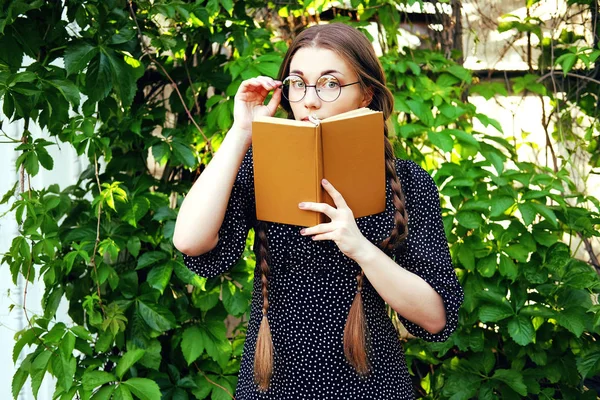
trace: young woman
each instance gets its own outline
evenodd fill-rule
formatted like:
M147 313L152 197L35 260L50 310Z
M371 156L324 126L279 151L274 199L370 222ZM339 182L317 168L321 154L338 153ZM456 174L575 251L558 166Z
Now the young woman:
M387 194L386 210L382 213L356 219L340 194L331 183L324 181L323 185L335 202L335 207L319 203L300 203L299 208L325 213L332 221L309 228L257 221L255 216L251 124L254 117L261 115L272 116L280 104L295 120L306 120L310 116L322 119L361 107L382 111L386 120L393 111L393 96L386 87L384 73L371 45L362 33L342 23L309 27L292 42L276 80L263 76L243 81L235 97L234 123L217 153L188 194L178 215L174 238L175 246L182 252L187 266L201 276L212 277L226 272L241 257L249 229L254 228L256 235L254 248L257 258L251 311L235 399L375 399L414 399L411 382L397 334L386 312L386 302L396 311L409 332L430 341L445 341L456 327L463 294L452 266L441 218L438 191L431 177L415 163L396 159L385 131ZM274 94L268 104L263 104L271 90Z

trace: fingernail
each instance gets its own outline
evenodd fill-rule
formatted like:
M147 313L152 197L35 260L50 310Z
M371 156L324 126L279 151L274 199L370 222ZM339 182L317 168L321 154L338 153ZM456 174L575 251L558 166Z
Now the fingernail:
M306 229L301 229L300 233L303 235L305 234Z
M325 184L326 185L330 183L325 179L322 180L323 184Z
M305 203L304 202L300 202L302 203L299 203L299 208L304 208L305 207Z

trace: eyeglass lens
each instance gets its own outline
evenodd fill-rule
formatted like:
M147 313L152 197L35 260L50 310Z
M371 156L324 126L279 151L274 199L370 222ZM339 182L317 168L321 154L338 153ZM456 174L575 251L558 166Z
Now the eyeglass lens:
M292 75L283 80L283 94L285 98L291 102L297 102L302 100L306 94L307 87L314 87L319 98L324 101L327 102L335 101L339 96L341 92L341 87L338 79L330 75L324 75L320 77L315 85L307 85L303 79L299 76Z

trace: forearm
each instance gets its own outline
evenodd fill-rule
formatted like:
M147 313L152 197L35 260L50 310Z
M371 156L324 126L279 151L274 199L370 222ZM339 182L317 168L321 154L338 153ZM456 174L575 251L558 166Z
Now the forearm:
M401 267L376 246L365 240L365 244L355 260L360 265L369 281L382 298L397 312L405 318L420 326L431 333L441 332L446 323L445 308L441 297L427 282L417 275Z
M190 255L197 255L205 253L216 246L218 239L218 233L223 221L231 192L237 173L250 144L245 135L241 134L234 127L229 131L217 152L185 197L178 214L173 239L175 247L184 253Z

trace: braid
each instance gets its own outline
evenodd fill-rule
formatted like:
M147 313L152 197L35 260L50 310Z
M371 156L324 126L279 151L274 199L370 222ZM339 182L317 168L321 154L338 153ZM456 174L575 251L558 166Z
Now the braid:
M256 233L255 240L258 240L257 253L257 260L261 270L262 290L263 300L262 319L258 333L256 345L254 367L254 379L260 390L267 391L273 371L273 345L271 332L267 317L269 305L268 298L268 276L270 272L268 261L268 244L266 232L267 226L266 222L258 221L255 232Z
M362 378L370 374L370 366L368 355L370 348L369 331L364 311L362 291L363 287L364 272L362 268L357 277L357 291L349 312L344 332L344 352L347 360ZM393 201L395 210L394 217L395 224L390 236L381 242L380 247L392 251L408 236L407 223L408 219L405 207L405 201L400 182L397 176L393 148L387 136L387 125L385 131L385 156L386 176L390 183L393 193Z
M385 137L385 154L386 176L390 183L393 193L393 202L395 210L394 217L395 225L389 237L382 241L380 245L382 249L387 249L392 251L408 236L408 216L405 207L405 200L400 181L396 173L395 159L392 145L387 137Z

